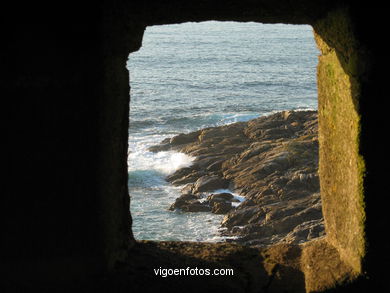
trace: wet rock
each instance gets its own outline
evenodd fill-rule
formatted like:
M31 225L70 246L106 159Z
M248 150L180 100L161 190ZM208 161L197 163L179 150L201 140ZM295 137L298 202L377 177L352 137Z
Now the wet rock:
M193 190L194 184L187 184L184 188L182 188L181 192L183 195L190 194L188 195L193 195Z
M188 194L183 194L178 198L175 201L170 207L169 210L182 209L198 200L198 199L195 195L186 193Z
M192 202L186 206L182 208L183 211L190 212L210 212L211 210L212 209L208 206L197 201L196 202Z
M231 202L235 200L233 195L230 193L219 193L217 194L211 194L211 195L207 197L207 202L208 200L210 204L212 204L216 202Z
M187 212L209 212L211 211L211 207L206 203L200 201L200 198L192 194L183 194L178 198L176 199L174 203L170 206L169 210L174 210L178 209Z
M201 176L195 183L194 187L193 192L196 193L211 191L227 188L229 184L229 181L218 176Z

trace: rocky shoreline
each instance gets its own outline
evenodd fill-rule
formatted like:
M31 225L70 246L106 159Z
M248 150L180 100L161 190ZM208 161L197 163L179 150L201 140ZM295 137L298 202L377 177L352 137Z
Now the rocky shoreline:
M301 243L324 235L324 227L319 189L318 160L318 132L317 111L285 111L254 119L247 122L239 122L224 126L207 128L186 134L181 134L165 140L148 150L154 152L174 150L185 153L196 158L191 166L179 169L165 179L176 186L183 186L181 196L171 205L170 210L179 209L188 212L211 212L225 215L221 225L221 233L233 241L248 245L265 246L277 243Z

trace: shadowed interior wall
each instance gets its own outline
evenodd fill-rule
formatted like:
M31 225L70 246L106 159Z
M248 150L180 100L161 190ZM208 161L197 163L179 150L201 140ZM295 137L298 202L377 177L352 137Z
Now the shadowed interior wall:
M56 7L25 6L23 12L18 7L10 8L1 20L1 32L4 40L1 50L1 92L8 105L4 105L6 125L4 144L6 148L3 167L7 175L4 187L2 222L4 238L1 251L1 270L11 278L23 274L31 278L64 278L92 274L113 268L116 263L125 259L134 240L131 234L127 189L127 142L129 95L128 74L125 67L128 54L140 48L144 28L149 25L211 20L255 21L269 23L311 24L315 28L317 42L322 52L318 70L320 133L320 170L326 228L329 235L327 242L334 255L340 254L341 259L356 272L367 272L372 279L385 280L384 273L375 263L379 260L385 264L389 263L386 244L381 238L382 230L389 222L389 214L382 202L383 186L390 174L379 168L388 151L381 130L386 123L386 81L381 71L386 68L385 49L372 32L383 24L380 8L367 4L363 13L359 10L360 4L347 1L254 1L248 0L216 1L103 1L93 6L70 5L61 6L61 14ZM316 279L313 270L305 273L307 279ZM377 15L375 20L367 21L367 14ZM317 249L315 245L309 248L315 256ZM331 280L332 285L339 280Z

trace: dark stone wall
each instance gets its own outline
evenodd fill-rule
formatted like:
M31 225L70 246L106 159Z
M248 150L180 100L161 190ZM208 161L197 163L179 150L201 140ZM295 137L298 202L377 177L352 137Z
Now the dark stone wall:
M169 1L103 1L89 5L69 2L40 5L36 3L3 9L0 21L2 44L0 48L0 89L2 98L3 136L2 167L4 171L2 193L0 269L2 276L11 283L26 284L42 281L77 278L93 275L112 269L118 261L131 260L133 241L127 191L127 142L129 95L128 75L125 65L128 54L141 46L143 30L148 25L175 23L187 21L222 20L253 21L272 23L311 23L327 45L335 51L346 71L350 70L342 59L349 50L357 50L359 59L356 79L358 103L354 103L359 117L358 154L364 159L365 177L360 178L364 210L363 228L366 250L362 260L362 272L368 275L375 286L385 285L385 271L377 264L389 265L388 246L382 237L389 222L389 214L385 205L387 169L383 168L387 145L383 139L388 119L385 104L387 97L386 77L383 73L387 67L386 50L381 40L373 32L383 29L386 18L382 9L371 4L348 1L236 0ZM349 35L341 37L337 30L327 31L318 24L339 8L346 12L351 22ZM350 36L354 39L355 47L345 47ZM311 246L310 251L315 255L316 249Z

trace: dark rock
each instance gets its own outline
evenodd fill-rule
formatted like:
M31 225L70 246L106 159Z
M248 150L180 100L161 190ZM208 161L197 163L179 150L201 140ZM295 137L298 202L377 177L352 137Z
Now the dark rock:
M195 183L193 191L195 193L205 192L210 191L227 188L229 184L229 181L225 179L221 178L217 176L201 176Z
M207 197L207 201L212 205L215 202L231 202L234 200L234 196L232 194L228 193L220 193L216 194L211 194L211 195Z
M176 186L182 185L194 182L195 181L199 178L205 175L202 174L204 173L198 172L194 172L192 173L187 175L179 178L172 181L167 180L167 181Z
M197 197L193 195L192 195L187 194L183 195L177 199L176 199L175 203L170 206L169 210L172 210L179 209L183 211L190 212L209 212L211 211L211 207L205 203L200 202Z
M188 194L194 195L193 194L192 189L193 191L194 184L188 184L183 188L182 188L181 192L183 195Z
M179 209L183 209L184 207L189 205L191 204L198 199L195 195L191 194L183 194L178 198L176 199L174 203L170 206L169 210Z
M256 206L247 207L243 208L239 208L235 209L233 213L228 213L230 214L226 215L221 224L223 228L224 227L228 228L228 229L232 228L236 226L242 226L254 221L260 222L261 220L265 219L265 215L266 215L262 207L256 205Z
M186 206L182 208L183 211L190 212L210 212L211 210L211 208L207 205L203 204L199 202L192 202Z
M231 210L232 208L232 207L231 203L227 202L214 202L213 206L212 207L212 213L219 214L225 214Z

